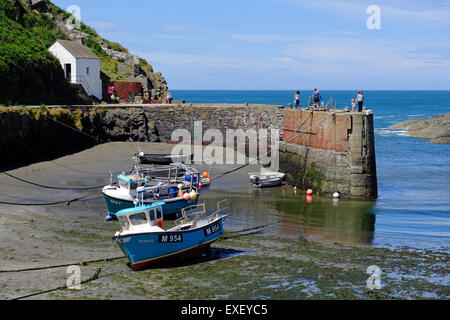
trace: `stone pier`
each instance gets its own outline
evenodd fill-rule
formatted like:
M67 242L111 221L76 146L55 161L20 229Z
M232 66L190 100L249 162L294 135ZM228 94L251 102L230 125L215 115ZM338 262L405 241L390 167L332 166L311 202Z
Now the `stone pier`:
M342 197L372 200L378 197L377 187L376 162L374 138L373 113L346 112L342 111L332 112L311 111L304 109L297 110L286 110L284 114L284 124L283 141L280 147L280 169L288 175L288 183L304 189L311 188L316 192L329 197L336 191L340 193Z

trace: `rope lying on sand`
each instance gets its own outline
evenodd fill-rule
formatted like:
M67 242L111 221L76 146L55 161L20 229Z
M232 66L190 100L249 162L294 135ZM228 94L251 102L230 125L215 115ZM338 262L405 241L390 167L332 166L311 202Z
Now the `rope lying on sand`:
M115 246L116 241L120 236L120 231L119 233L114 241L107 254L105 258L102 260L103 262L102 266L98 268L93 276L85 280L80 282L80 284L85 284L95 280L99 278L102 270L110 259L108 259L114 246ZM39 295L69 288L70 287L66 284L67 285L61 286L56 288L38 292L15 298L11 299L14 300L19 300Z
M48 189L59 190L72 190L77 191L92 190L102 188L104 187L104 185L100 185L91 187L84 187L80 188L68 187L57 187L44 185L40 184L27 180L18 177L6 172L1 172L1 174L3 174L16 180L32 185Z
M77 172L91 174L108 174L111 172L95 172L78 169L73 168L65 165L63 165L53 160L51 160L35 150L24 144L18 139L11 134L11 133L7 132L8 136L10 137L14 140L25 149L29 151L37 156L43 160L46 161L53 163L57 166L70 170Z
M36 271L47 270L65 267L77 265L83 266L88 264L102 262L106 260L104 259L96 259L98 260L82 261L81 261L77 263L70 263L66 264L56 265L41 267L29 268L25 269L9 270L0 270L0 273L19 273L23 272ZM105 261L112 261L121 259L125 257L126 256L121 256L119 257L115 257L109 258Z
M88 195L85 196L69 200L60 201L41 203L16 203L10 202L0 201L0 204L15 206L48 206L61 204L65 204L70 205L70 203L76 202L86 198L90 196Z

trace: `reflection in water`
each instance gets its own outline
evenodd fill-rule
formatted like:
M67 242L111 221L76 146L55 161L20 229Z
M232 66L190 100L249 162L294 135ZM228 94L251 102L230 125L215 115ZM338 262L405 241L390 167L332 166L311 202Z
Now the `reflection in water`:
M247 186L240 188L234 188L233 192L218 192L217 189L202 193L202 198L206 203L208 208L213 208L216 202L221 200L225 197L229 199L231 211L226 223L227 229L233 231L249 227L270 224L276 225L267 231L285 235L303 235L321 241L333 242L345 244L372 244L375 227L375 216L372 212L373 203L364 201L327 199L314 196L310 204L305 197L298 192L296 196L294 189L288 186L266 189L257 189Z
M313 202L308 204L305 198L293 199L285 199L277 202L276 207L278 211L283 213L285 220L284 224L298 224L303 235L313 237L319 240L327 241L346 244L371 244L375 227L375 216L371 211L372 205L365 202L356 201L324 199L315 196Z

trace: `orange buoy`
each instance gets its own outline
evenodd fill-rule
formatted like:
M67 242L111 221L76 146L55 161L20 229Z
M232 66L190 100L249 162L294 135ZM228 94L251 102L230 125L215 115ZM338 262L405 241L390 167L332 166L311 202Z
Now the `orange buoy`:
M184 196L184 194L181 190L178 194L179 199L180 198L183 198Z
M312 194L314 193L312 189L308 189L306 193L308 196L314 195Z
M208 172L204 172L203 175L204 178L208 178L209 177L209 173Z

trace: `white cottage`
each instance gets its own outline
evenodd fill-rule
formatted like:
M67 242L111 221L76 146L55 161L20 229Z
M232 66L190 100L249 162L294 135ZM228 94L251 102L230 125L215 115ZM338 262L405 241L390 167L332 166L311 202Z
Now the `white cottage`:
M81 84L86 91L88 95L92 95L101 100L102 98L102 82L100 76L100 58L87 47L83 45L81 40L74 41L64 40L58 40L48 49L60 62L63 68L66 77L71 83Z

